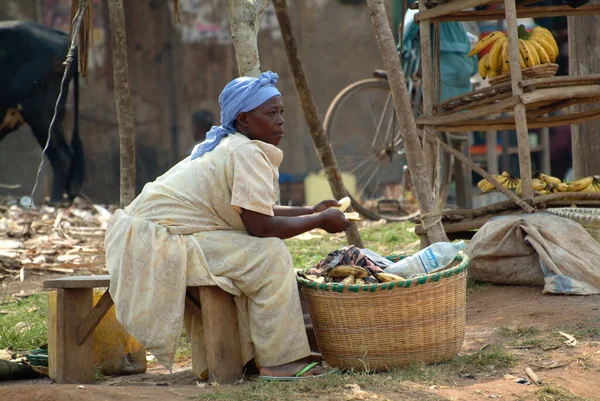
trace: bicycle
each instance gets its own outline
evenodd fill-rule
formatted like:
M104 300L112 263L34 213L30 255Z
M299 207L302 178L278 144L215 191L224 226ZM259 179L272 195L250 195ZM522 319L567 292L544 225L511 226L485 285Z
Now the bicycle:
M353 208L363 216L375 220L404 221L412 219L421 212L417 209L413 211L407 197L408 171L402 139L392 100L386 72L381 70L374 70L374 77L355 82L346 87L334 98L327 111L324 122L324 128L341 170L355 175L357 183L357 193L351 197ZM411 104L415 118L422 114L422 94L420 77L416 75L407 78L407 88L411 97ZM442 194L446 193L450 183L452 166L452 158L444 155L441 182ZM353 141L348 141L346 133L361 130L365 135L352 135ZM449 138L444 136L444 142L449 143Z

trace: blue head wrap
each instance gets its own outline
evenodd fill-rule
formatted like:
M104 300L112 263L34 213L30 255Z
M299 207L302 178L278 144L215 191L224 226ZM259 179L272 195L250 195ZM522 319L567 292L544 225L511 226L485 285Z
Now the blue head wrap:
M268 71L257 77L240 77L235 79L226 85L219 97L219 104L221 108L221 125L212 127L206 135L206 139L201 143L196 145L192 151L192 160L214 149L223 138L228 135L237 132L233 124L239 113L251 111L273 97L281 94L275 86L278 80L278 74Z

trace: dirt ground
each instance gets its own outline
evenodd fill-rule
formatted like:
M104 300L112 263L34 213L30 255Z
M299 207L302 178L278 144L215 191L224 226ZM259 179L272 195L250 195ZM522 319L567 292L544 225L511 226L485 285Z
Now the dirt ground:
M580 341L576 346L559 345L552 347L505 347L517 357L517 364L503 372L484 372L480 375L458 379L449 386L430 386L418 383L408 383L392 392L388 389L381 391L372 390L364 391L349 388L326 395L313 396L309 393L298 394L298 399L339 401L357 399L400 400L424 399L429 400L480 400L491 399L514 400L600 400L600 341ZM541 333L554 333L564 328L600 328L600 296L588 296L584 297L543 295L541 288L490 286L471 293L468 299L466 337L461 353L470 354L487 346L499 343L499 328L508 327L513 329L535 327ZM118 377L92 385L55 385L49 379L0 383L0 399L15 401L34 400L49 401L154 400L168 400L193 399L197 396L215 393L215 387L203 384L199 387L189 364L182 364L171 374L160 368L149 369L145 374ZM565 392L539 396L539 387L518 383L503 376L507 373L519 378L526 378L525 370L527 366L531 367L545 384Z

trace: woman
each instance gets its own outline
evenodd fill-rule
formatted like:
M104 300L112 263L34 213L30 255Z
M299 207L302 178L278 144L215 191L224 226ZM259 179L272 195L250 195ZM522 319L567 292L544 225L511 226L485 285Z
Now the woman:
M278 170L284 154L277 148L284 135L283 105L280 92L275 87L278 75L269 71L257 78L241 77L230 82L220 95L221 126L211 128L205 141L194 148L192 154L155 181L146 185L140 195L126 208L115 212L107 230L106 245L107 264L111 277L110 292L115 302L118 320L166 367L171 368L183 321L185 286L216 285L235 296L242 342L242 356L245 362L256 357L262 376L281 377L307 376L323 373L323 368L307 362L311 353L307 338L290 254L282 240L316 228L321 228L331 233L344 231L350 224L339 210L329 208L338 204L335 200L325 201L311 208L276 206ZM200 361L200 372L206 367L206 359Z

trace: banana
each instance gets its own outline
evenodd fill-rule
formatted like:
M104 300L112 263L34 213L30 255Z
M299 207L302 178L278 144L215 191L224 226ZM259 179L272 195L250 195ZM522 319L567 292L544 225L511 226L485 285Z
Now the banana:
M548 184L548 187L546 188L549 188L550 192L555 193L562 192L566 192L568 189L568 185L565 183L561 183L552 184Z
M534 65L534 60L533 56L529 50L525 43L526 43L524 39L519 39L518 44L519 42L519 50L525 62L527 67L530 67Z
M527 66L522 54L519 52L520 63L521 69L526 68Z
M540 35L552 40L553 42L554 40L553 34L546 28L540 26L536 26L531 30L530 34L533 35Z
M502 42L501 57L503 62L502 73L508 73L510 70L510 60L508 50L508 40L506 40Z
M489 57L489 53L487 53L479 60L478 65L478 71L481 77L484 79L487 77L489 68L488 63Z
M540 60L540 64L547 64L551 62L548 54L544 49L537 41L533 40L528 40L528 43L532 45L536 51L538 56Z
M549 190L545 189L541 190L537 191L536 190L537 194L542 195L550 194L551 192Z
M402 282L406 281L403 277L389 273L376 273L375 276L379 281L384 283L389 282Z
M494 31L480 40L478 43L473 46L468 55L470 57L478 53L486 48L497 40L501 38L507 36L503 32L499 31Z
M503 43L507 41L507 37L502 37L495 42L489 54L490 54L489 61L490 69L495 71L497 75L501 74L503 66L502 55L502 49Z
M539 65L540 63L540 59L537 52L535 48L529 40L524 40L524 42L533 58L535 64L533 65Z
M552 44L547 41L545 37L533 35L529 40L532 41L537 42L546 52L549 58L551 63L555 63L557 56L557 52Z
M350 285L354 285L355 283L355 279L354 275L350 275L348 276L339 283L341 284Z
M535 172L533 177L541 180L548 184L558 184L562 183L561 179L558 178L553 176L547 175L538 171L536 172Z
M546 190L547 184L543 181L539 179L533 179L532 182L532 186L534 190L539 192L540 191Z
M367 277L370 273L365 269L359 266L343 265L339 265L332 269L328 274L329 277L335 277L339 278L346 277L352 275L356 278L361 279Z
M479 189L483 192L488 192L494 189L495 189L494 185L490 183L487 179L482 179L477 184Z
M594 179L592 176L588 176L590 177L585 177L572 182L568 183L568 191L571 192L575 192L582 191L591 185Z
M361 219L360 214L357 212L347 212L349 213L344 213L344 215L347 220L354 221L360 221Z
M522 181L518 178L512 177L508 179L503 183L503 186L508 189L516 189L519 184Z
M351 204L351 199L348 197L344 197L338 201L340 204L341 205L336 207L336 208L343 212L349 208Z
M479 188L482 192L488 192L496 189L496 187L490 182L486 179L482 179L477 184ZM503 175L492 175L496 180L500 184L505 186L506 181L510 179L514 179L514 177L510 177L509 175Z

